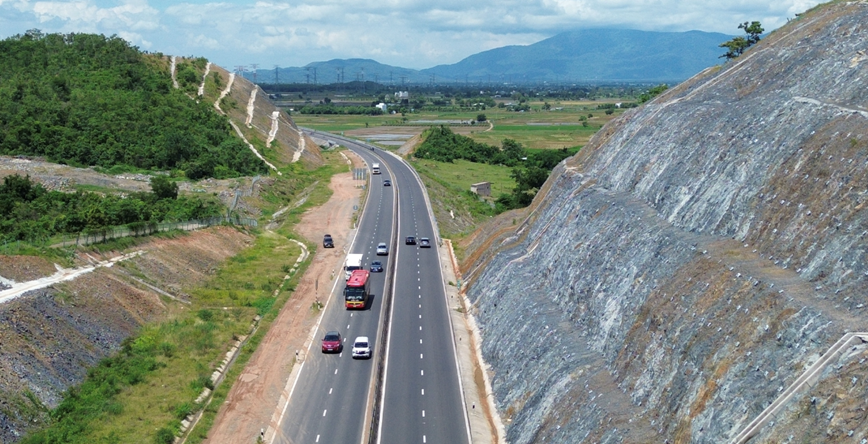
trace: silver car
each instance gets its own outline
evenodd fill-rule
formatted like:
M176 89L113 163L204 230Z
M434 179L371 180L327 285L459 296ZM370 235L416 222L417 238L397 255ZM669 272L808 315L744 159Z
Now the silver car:
M388 255L388 249L386 243L382 242L378 244L376 251L376 255Z

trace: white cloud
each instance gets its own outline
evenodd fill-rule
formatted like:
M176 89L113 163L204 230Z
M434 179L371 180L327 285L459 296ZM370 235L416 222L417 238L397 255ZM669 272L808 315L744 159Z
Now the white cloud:
M0 0L0 26L12 36L34 27L47 32L95 32L120 35L143 48L159 52L204 56L226 67L258 61L262 66L301 66L313 61L355 57L372 58L380 62L404 67L423 68L446 63L454 63L471 54L501 46L533 43L560 32L582 28L615 27L661 31L698 30L738 34L737 24L759 19L768 32L784 24L787 19L818 4L820 0L774 0L759 4L754 0L480 0L297 0L291 3L263 0L188 0L182 4L162 0L92 0L52 1Z

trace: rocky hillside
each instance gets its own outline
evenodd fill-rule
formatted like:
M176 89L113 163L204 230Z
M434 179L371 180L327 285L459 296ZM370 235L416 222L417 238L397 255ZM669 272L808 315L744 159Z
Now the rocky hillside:
M608 125L580 154L561 165L546 184L527 219L515 230L476 244L493 246L483 254L472 252L462 267L483 337L482 351L490 369L497 405L507 425L507 442L606 443L729 443L847 332L868 331L866 240L868 233L868 46L868 1L832 2L813 9L767 37L740 58L699 75ZM857 337L762 426L753 431L749 442L867 442L868 347Z

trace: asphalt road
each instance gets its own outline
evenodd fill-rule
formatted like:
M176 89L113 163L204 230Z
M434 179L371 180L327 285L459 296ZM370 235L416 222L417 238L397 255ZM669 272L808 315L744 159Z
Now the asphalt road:
M375 294L370 309L362 311L347 311L343 306L342 287L343 279L339 279L327 306L310 353L304 362L275 440L279 443L367 443L371 437L370 423L374 420L377 443L469 443L469 430L460 384L446 296L437 249L439 239L433 226L422 190L411 169L400 160L377 149L373 151L359 143L341 139L341 143L363 156L368 163L380 162L383 174L371 176L371 187L357 235L349 253L364 253L366 267L378 258L388 265L384 273L372 273L371 291ZM390 312L382 314L391 318L388 344L378 344L385 278L393 272L393 297ZM375 394L368 391L373 389L377 360L383 353L387 353L385 363L382 404L377 418L370 417ZM342 354L326 355L319 353L319 341L327 330L339 330L344 337L345 348ZM358 335L372 338L374 357L370 360L353 360L350 355L352 341ZM404 238L410 235L430 238L434 248L426 249L404 244ZM375 245L385 241L390 247L389 259L375 256ZM392 232L395 219L393 205L396 195L398 200L397 233ZM393 187L382 186L383 179L391 179Z
M342 294L344 279L339 275L333 288L320 288L325 293L333 292L326 305L310 351L303 364L274 443L367 443L366 423L371 421L364 413L370 408L369 395L375 360L354 360L351 356L352 341L358 336L367 336L373 340L373 354L382 353L381 345L376 343L382 314L385 274L391 270L387 267L383 273L371 273L371 302L366 310L346 310ZM347 253L364 253L363 267L369 268L371 262L378 259L386 263L388 258L375 255L376 243L389 242L393 237L394 193L391 188L382 186L382 179L389 176L385 175L372 176L372 183L358 231ZM344 349L340 354L324 354L320 352L320 339L330 330L337 330L343 335ZM368 154L369 164L373 158ZM341 244L334 248L345 248Z

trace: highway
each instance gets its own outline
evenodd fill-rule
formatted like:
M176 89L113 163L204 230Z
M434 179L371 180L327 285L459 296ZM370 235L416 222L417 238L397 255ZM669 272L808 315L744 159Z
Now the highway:
M340 277L326 306L309 353L303 363L275 438L274 443L469 443L469 428L459 379L445 290L437 248L438 238L422 190L413 171L399 159L378 149L350 140L320 133L319 137L334 140L360 154L368 163L379 162L383 174L370 176L371 185L357 234L348 252L364 254L366 268L375 259L376 243L385 242L390 246L389 258L379 257L387 265L384 273L372 273L371 292L375 295L369 310L348 312L343 306L342 281ZM344 352L332 355L321 354L319 341L327 330L340 330L345 342ZM353 360L350 355L352 339L365 335L373 341L373 359ZM410 235L430 238L434 248L426 249L404 244L404 238ZM387 344L379 344L381 325L390 325ZM393 289L391 305L385 303L384 291ZM393 187L383 186L383 179L391 179ZM381 358L386 358L379 373L378 365ZM376 387L382 389L382 397L377 396ZM384 375L380 384L378 375Z

